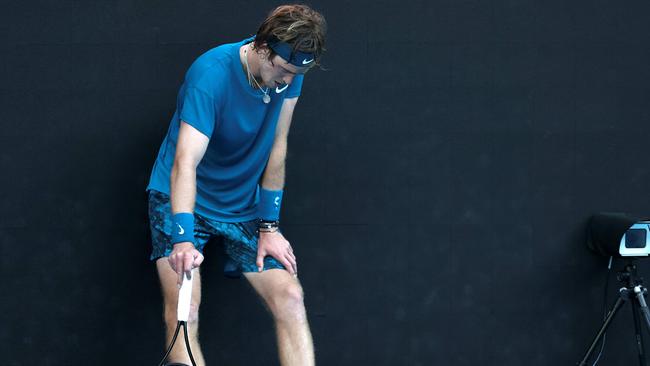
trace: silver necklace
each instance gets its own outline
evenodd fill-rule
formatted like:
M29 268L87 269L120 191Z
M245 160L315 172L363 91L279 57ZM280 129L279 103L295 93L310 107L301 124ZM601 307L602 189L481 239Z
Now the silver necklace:
M269 92L269 88L263 89L259 83L257 81L252 75L249 67L248 62L247 51L248 47L247 45L244 51L245 55L245 61L248 79L250 84L250 80L252 79L260 90L262 91L264 95L263 95L262 99L265 104L267 104L270 102L271 98L268 92Z

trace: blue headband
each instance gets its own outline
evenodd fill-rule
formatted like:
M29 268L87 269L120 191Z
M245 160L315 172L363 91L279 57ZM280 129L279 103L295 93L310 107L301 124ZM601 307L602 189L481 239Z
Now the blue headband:
M273 37L267 43L270 48L277 54L288 62L295 66L300 67L307 67L313 64L315 59L314 55L310 53L306 53L299 51L293 51L290 45L277 39ZM292 57L292 51L294 56Z

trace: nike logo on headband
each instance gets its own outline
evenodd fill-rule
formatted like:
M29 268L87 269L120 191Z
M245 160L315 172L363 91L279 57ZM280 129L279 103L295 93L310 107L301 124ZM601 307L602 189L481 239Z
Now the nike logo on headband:
M276 93L280 93L284 91L289 85L290 84L285 84L285 86L281 89L278 87L276 87Z
M309 60L305 59L302 61L302 63L303 65L311 63L314 59L313 58Z

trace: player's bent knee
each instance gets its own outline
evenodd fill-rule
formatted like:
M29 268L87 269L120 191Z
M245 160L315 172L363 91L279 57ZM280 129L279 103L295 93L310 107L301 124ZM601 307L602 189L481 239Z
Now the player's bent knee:
M198 322L198 317L199 319L198 313L199 309L199 305L195 303L191 303L190 306L190 310L188 320L189 323L194 323Z
M304 300L304 295L301 286L297 284L290 284L285 286L280 287L276 293L272 295L272 301L271 308L277 320L300 320L305 317Z
M294 284L287 286L284 290L284 294L287 301L292 302L290 303L302 304L304 297L303 291L301 286L296 284Z

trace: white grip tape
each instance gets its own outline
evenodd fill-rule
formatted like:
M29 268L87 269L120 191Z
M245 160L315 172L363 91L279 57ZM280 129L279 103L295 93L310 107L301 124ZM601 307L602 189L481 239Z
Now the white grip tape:
M190 310L191 299L192 291L192 279L194 274L194 270L192 270L190 279L188 279L186 274L183 275L183 282L181 288L179 289L179 293L177 309L177 317L179 321L188 321Z

